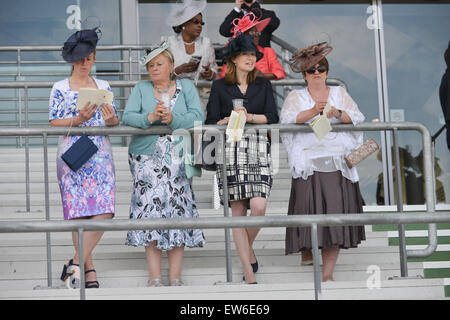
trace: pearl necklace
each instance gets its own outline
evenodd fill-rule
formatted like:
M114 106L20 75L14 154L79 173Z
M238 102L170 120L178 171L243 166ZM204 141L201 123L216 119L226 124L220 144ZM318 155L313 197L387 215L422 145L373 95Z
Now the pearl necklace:
M172 82L169 82L169 84L165 89L161 89L157 88L154 84L154 89L159 93L165 93L169 91L172 85Z
M191 42L187 42L183 41L185 45L193 45L195 42L195 40Z

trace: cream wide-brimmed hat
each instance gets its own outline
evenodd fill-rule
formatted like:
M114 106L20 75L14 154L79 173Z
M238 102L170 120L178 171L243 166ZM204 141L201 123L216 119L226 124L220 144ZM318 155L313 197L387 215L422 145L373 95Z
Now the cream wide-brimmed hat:
M200 13L206 8L207 4L207 0L185 0L183 4L179 4L174 7L170 13L167 19L167 25L173 27L179 26L188 21Z
M169 45L167 42L163 41L159 46L152 46L151 48L147 49L146 48L146 53L139 61L141 65L145 66L147 63L160 54L164 51L169 49Z

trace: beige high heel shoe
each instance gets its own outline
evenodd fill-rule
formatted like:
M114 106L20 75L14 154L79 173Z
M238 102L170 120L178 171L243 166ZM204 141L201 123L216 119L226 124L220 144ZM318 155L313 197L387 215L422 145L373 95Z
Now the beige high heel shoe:
M150 287L162 287L163 285L162 280L159 278L155 278L148 280L147 286Z

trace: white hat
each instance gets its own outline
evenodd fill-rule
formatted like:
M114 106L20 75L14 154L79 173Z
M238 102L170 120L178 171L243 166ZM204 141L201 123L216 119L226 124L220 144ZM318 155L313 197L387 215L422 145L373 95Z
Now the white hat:
M185 0L183 4L177 5L173 8L167 19L167 24L172 27L179 26L188 21L200 13L206 8L207 4L207 0Z
M169 48L169 44L168 43L164 41L158 46L150 47L152 48L145 50L147 51L145 55L139 60L140 64L145 66L148 62L157 56L165 50L166 50Z

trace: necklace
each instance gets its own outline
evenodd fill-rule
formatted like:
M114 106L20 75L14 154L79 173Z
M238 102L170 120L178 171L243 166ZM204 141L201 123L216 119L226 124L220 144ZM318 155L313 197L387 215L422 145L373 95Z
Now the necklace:
M170 81L169 84L165 89L161 89L157 88L154 84L154 89L159 93L165 93L169 91L172 85L172 84Z
M191 45L195 43L195 40L191 42L187 42L183 41L185 45Z

